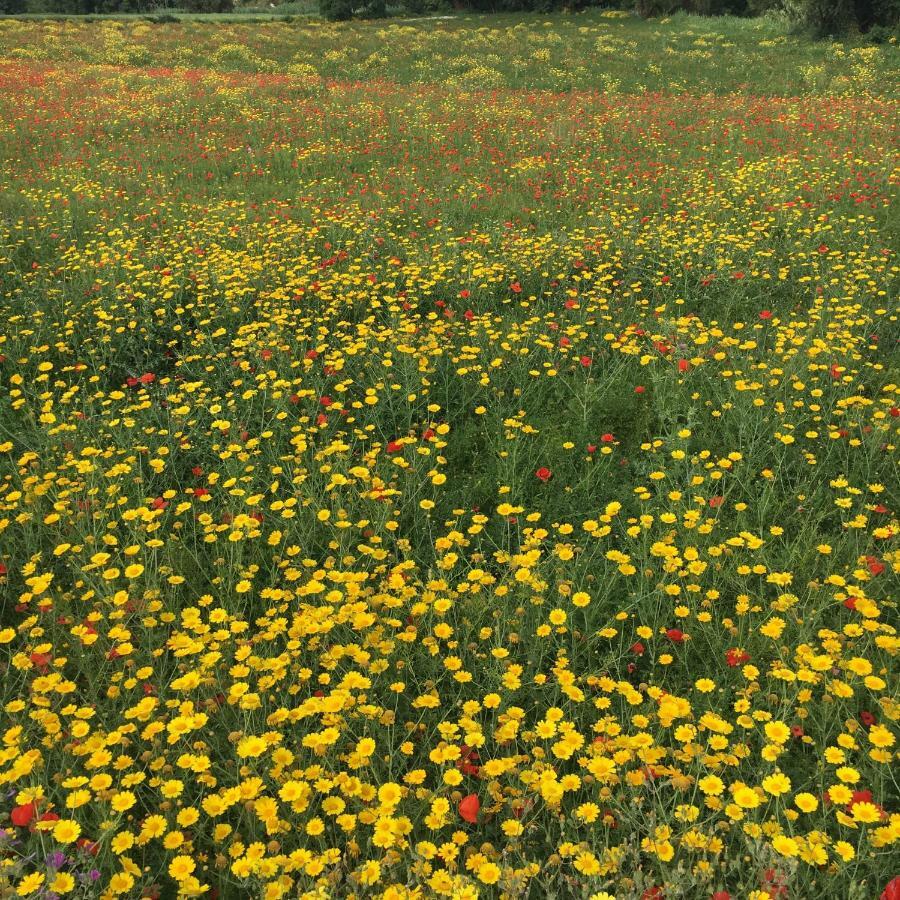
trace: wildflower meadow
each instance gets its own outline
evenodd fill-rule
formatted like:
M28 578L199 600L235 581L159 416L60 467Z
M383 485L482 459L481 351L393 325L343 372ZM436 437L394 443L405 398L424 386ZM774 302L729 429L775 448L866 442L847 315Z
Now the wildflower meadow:
M808 42L767 19L637 18L598 12L337 24L274 21L0 20L0 898L576 898L588 900L896 900L900 895L900 769L897 765L900 367L896 201L900 55L896 44Z

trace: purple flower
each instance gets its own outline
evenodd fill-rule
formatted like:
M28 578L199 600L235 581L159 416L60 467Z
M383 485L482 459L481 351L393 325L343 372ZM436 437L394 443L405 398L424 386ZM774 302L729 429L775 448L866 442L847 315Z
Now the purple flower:
M57 851L48 856L46 862L47 866L54 869L61 869L67 862L67 858L64 853Z

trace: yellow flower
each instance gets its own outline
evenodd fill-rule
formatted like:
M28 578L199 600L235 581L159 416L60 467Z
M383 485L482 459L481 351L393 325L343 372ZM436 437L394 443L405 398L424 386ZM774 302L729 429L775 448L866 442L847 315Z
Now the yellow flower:
M852 805L851 812L853 819L858 822L865 823L871 823L880 821L881 817L881 812L875 804L868 802L857 802Z
M115 895L119 895L128 893L134 885L134 878L129 872L117 872L111 876L108 886L108 890Z
M698 781L698 786L703 793L709 795L718 795L722 793L724 789L724 783L718 776L712 775L707 775Z
M45 879L44 873L35 872L24 877L18 884L16 890L17 894L22 897L26 897L34 893L40 888Z
M131 791L121 791L114 796L111 802L112 809L118 812L124 812L131 808L136 802L136 797Z
M56 841L63 844L67 844L77 840L81 833L81 828L79 824L71 820L62 819L57 822L53 829L53 836Z
M856 852L853 846L849 843L845 841L836 841L833 846L834 851L837 853L844 862L848 862L855 858Z
M796 795L794 799L794 803L802 812L807 813L813 812L818 808L819 802L815 796L808 792L804 792Z
M483 883L489 885L496 884L499 880L501 875L501 871L499 867L493 863L485 862L478 867L477 874L478 879Z
M762 786L765 791L773 796L779 796L790 791L791 785L790 778L779 772L766 777L762 782Z
M49 890L57 894L65 894L71 891L75 886L75 879L71 874L64 872L58 872L48 886Z
M828 788L827 792L831 802L837 805L844 805L849 803L852 798L852 791L843 784L837 784Z
M758 629L760 633L776 641L781 636L786 624L784 620L778 617L774 617Z
M172 859L168 867L168 873L175 881L180 882L188 878L195 870L196 864L190 856L184 855L178 855Z
M110 844L111 850L117 855L124 853L134 845L134 835L126 831L115 835Z
M360 883L367 886L377 883L381 876L381 865L376 861L369 861L364 865L360 871L359 876Z
M785 743L790 736L790 730L787 725L779 721L767 722L764 727L764 731L768 739L774 743L779 744Z
M263 754L267 748L267 742L263 738L256 736L248 736L241 739L237 745L237 755L243 758L256 758Z
M752 788L744 784L737 784L732 786L732 791L734 802L740 807L744 809L753 809L759 806L761 801L756 791Z
M785 857L793 857L798 855L799 851L799 846L795 840L786 836L779 836L772 841L772 845L776 852Z
M881 748L886 748L894 745L895 741L895 737L889 729L884 726L880 725L874 725L869 729L868 736L869 741L876 747Z
M856 784L860 779L860 773L854 767L844 766L837 769L835 773L838 778L843 782L850 784Z

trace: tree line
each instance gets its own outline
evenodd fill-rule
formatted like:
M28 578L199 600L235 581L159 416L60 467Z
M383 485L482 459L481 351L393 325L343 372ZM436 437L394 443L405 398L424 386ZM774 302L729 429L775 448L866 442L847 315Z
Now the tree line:
M708 16L757 16L769 12L781 12L799 28L811 30L819 36L834 35L854 28L865 34L874 28L888 29L897 28L900 23L900 0L620 0L479 0L397 0L400 12L415 16L460 9L482 13L503 12L549 12L562 9L577 11L591 7L628 9L645 18L670 15L682 11ZM319 0L319 10L326 19L337 21L355 18L377 18L388 14L387 0Z
M895 28L900 24L900 0L620 0L480 0L397 0L401 12L411 15L421 15L454 9L485 13L498 12L548 12L561 9L576 11L589 7L612 7L631 10L645 18L670 15L682 11L705 15L753 16L775 11L781 12L800 29L808 29L820 36L840 33L853 28L865 33L874 28L888 29ZM377 18L388 14L387 0L319 0L320 13L329 20L347 20L353 18Z
M891 30L900 28L900 0L389 0L318 0L320 12L326 19L337 21L355 18L378 18L393 14L418 16L453 11L470 11L479 13L577 11L590 7L627 9L645 18L670 15L682 11L705 15L753 16L779 11L798 27L820 36L836 35L851 29L885 39L890 36ZM0 0L0 14L17 14L29 12L66 14L137 13L163 13L181 10L189 12L228 12L234 9L234 0Z

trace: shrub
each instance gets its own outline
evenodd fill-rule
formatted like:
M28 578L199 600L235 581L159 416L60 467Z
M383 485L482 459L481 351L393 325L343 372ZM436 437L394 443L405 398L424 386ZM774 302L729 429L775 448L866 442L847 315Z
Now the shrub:
M857 0L857 16L861 30L866 31L871 27L895 29L900 25L900 0ZM885 41L892 36L889 32Z
M188 12L197 13L224 13L233 11L234 7L234 0L185 0L184 7Z
M343 21L351 19L353 14L353 9L352 0L319 0L319 9L322 16L330 21Z
M666 16L671 14L683 6L681 0L637 0L636 5L636 12L643 18L649 18L659 16Z

